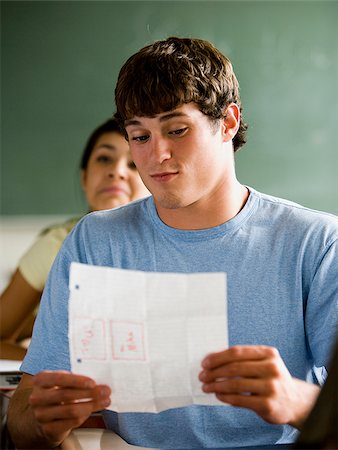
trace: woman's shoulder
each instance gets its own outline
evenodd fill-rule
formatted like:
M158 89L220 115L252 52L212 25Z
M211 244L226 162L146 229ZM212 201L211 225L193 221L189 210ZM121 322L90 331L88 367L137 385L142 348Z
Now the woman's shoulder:
M70 232L80 220L83 217L82 216L76 217L75 217L68 219L64 222L56 224L51 225L43 229L40 233L39 237L46 237L46 236L54 238L63 240Z

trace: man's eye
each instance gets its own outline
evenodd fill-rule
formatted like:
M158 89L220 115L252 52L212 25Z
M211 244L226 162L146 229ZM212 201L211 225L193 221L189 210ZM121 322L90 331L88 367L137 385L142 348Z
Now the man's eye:
M169 134L177 136L175 135L184 135L188 129L188 127L183 127L185 128L182 128L175 130L169 132Z
M143 136L138 136L132 137L132 140L138 142L146 142L144 141L148 140L149 136L147 135L141 135Z

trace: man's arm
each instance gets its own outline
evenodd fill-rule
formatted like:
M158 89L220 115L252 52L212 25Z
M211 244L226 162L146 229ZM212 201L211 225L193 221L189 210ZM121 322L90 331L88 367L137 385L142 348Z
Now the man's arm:
M42 372L34 376L24 374L10 402L8 412L8 428L11 436L17 448L31 448L38 449L54 448L61 444L70 433L72 429L78 427L89 417L92 412L106 408L110 403L110 387L95 384L93 380L87 377L66 372L56 371L58 372Z
M215 393L218 399L231 405L247 408L252 410L269 423L280 424L289 424L299 429L310 412L318 396L320 387L292 377L276 349L272 347L262 346L236 346L221 352L208 355L202 362L202 371L199 377L203 384L202 388L204 392Z

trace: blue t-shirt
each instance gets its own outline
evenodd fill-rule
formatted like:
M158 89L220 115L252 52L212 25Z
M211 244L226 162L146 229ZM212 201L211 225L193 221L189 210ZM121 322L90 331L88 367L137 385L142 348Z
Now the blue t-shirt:
M250 188L250 195L243 209L232 219L217 227L201 230L178 230L167 226L158 217L152 196L117 209L92 213L83 218L66 239L48 278L29 351L22 365L22 371L32 374L45 370L70 370L68 339L68 284L70 263L74 261L95 265L156 272L227 272L229 345L257 344L277 347L292 376L315 383L314 369L327 365L336 334L338 309L337 245L338 221L335 216L308 209L287 201L259 193ZM228 406L199 406L193 405L157 413L123 413L105 412L106 425L132 444L160 448L231 447L293 442L297 430L287 425L270 425L250 410Z

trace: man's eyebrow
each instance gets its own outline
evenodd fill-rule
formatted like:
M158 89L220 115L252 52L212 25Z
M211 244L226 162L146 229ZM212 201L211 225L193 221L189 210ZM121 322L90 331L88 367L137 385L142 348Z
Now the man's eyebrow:
M159 121L162 122L164 122L173 118L178 117L189 117L185 113L177 111L172 111L174 112L170 112L159 117ZM124 126L127 127L127 126L136 125L142 125L141 121L140 120L132 119L128 119L130 120L125 120Z
M135 125L141 125L141 122L137 120L133 119L128 119L130 120L125 120L124 124L125 128L126 126Z
M177 111L173 111L175 112L171 112L160 117L159 120L160 122L164 122L171 119L171 118L180 117L187 117L187 114Z

